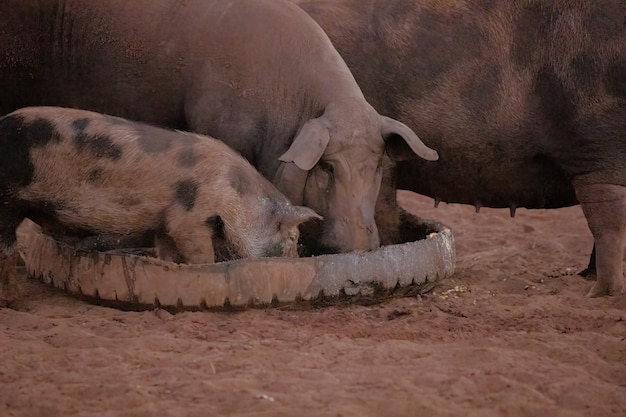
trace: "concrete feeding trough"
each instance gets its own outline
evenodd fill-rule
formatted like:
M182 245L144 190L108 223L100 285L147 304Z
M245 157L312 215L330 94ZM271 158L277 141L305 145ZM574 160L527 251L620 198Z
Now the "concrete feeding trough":
M423 293L432 289L435 284L453 273L455 261L454 237L450 229L438 222L420 219L403 211L401 244L388 245L371 252L359 252L298 258L273 258L247 259L204 265L178 264L135 254L79 251L44 234L36 224L26 221L17 229L18 248L30 276L80 297L125 309L142 309L160 307L175 310L184 310L278 306L283 305L323 305L341 302L376 302L392 296Z

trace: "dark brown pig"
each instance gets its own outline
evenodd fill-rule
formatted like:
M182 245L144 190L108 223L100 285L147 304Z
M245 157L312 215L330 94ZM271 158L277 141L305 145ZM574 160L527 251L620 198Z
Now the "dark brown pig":
M305 221L320 217L309 208L293 205L243 158L221 141L196 134L167 130L87 111L53 107L32 107L18 110L0 119L0 247L5 261L15 248L16 228L26 216L49 230L67 230L69 234L124 235L154 233L169 251L171 244L187 263L212 263L214 259L213 239L217 237L224 240L237 257L297 256L298 225Z
M404 122L418 133L427 145L439 150L440 160L436 163L414 159L400 162L381 191L382 198L395 207L395 187L414 191L441 201L491 207L510 207L512 215L517 207L536 208L557 208L581 203L597 247L597 282L588 293L589 297L623 292L623 257L626 226L626 6L623 0L510 1L506 0L298 0L298 4L323 27L350 68L368 100L377 110ZM392 234L397 219L389 207L376 214L382 236Z
M437 153L426 147L406 125L378 114L367 102L349 70L321 28L302 10L285 0L47 0L41 1L5 0L0 3L0 108L2 114L27 105L56 105L86 109L210 135L221 139L237 150L296 204L307 205L323 215L324 221L310 225L307 242L322 252L374 249L380 243L374 218L374 211L381 180L381 162L386 148L395 147L400 136L418 156L431 160L437 159Z

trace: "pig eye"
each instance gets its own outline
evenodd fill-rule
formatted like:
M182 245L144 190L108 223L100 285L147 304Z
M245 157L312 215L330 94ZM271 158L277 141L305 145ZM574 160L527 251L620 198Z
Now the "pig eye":
M332 164L324 161L320 161L312 172L315 183L317 189L324 192L329 193L335 181L334 168Z

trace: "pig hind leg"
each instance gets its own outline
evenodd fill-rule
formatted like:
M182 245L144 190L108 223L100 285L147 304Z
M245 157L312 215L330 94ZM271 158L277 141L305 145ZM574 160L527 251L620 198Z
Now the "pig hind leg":
M574 182L577 197L582 208L593 236L596 253L596 270L597 280L586 296L591 297L620 294L623 290L623 264L624 238L626 234L626 187L612 184L592 184L581 182Z

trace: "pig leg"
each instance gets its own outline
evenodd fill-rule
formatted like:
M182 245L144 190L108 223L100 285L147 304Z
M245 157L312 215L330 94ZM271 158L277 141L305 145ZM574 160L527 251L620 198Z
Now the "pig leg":
M154 239L155 253L156 257L166 261L178 263L184 263L185 261L184 257L180 253L176 245L171 237L164 235L157 235Z
M171 210L167 217L165 226L167 234L178 251L188 264L196 264L215 263L215 256L213 244L213 230L209 221L205 218L201 218L182 208L176 208Z
M593 236L596 250L596 264L597 280L586 296L590 297L620 294L623 290L623 265L624 237L626 233L626 187L612 184L591 184L575 180L574 185L579 202L582 208Z

